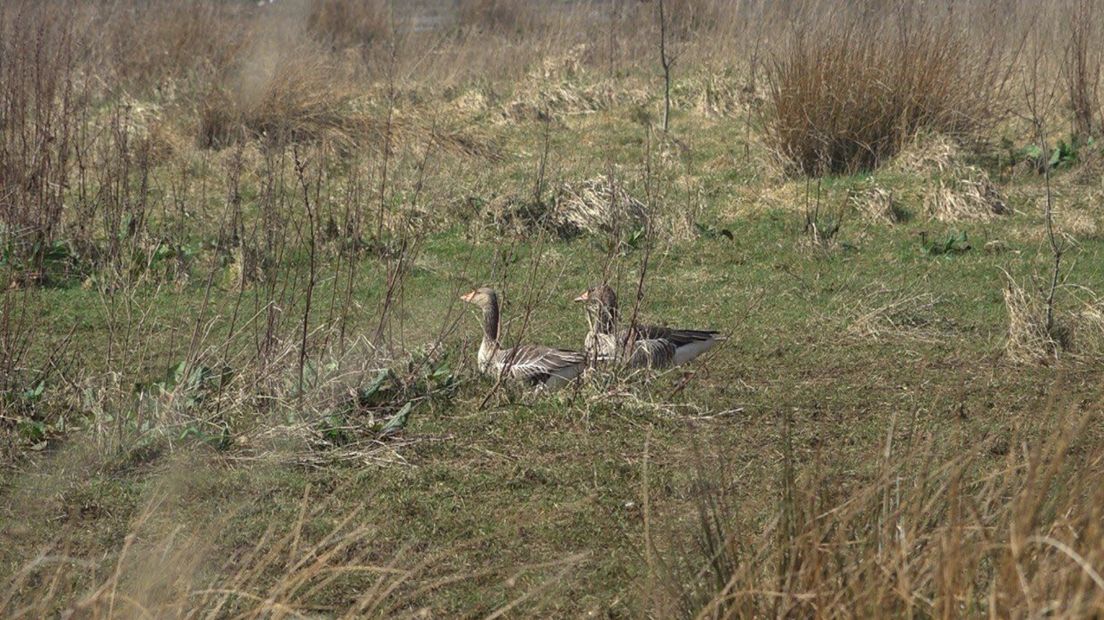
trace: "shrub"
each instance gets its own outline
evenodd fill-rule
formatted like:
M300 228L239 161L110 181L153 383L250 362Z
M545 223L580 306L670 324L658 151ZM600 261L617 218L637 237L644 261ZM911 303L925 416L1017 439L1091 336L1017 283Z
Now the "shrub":
M357 92L332 58L308 45L302 45L284 54L258 54L242 65L239 79L233 80L207 97L202 104L197 139L202 146L217 147L232 143L244 135L259 136L278 144L327 141L341 148L352 146L364 130L363 117L351 106Z
M38 280L48 251L60 231L64 207L64 192L73 158L77 115L83 108L84 98L77 79L78 35L60 12L29 3L0 7L0 267L26 272L16 277L22 280Z
M1074 135L1077 140L1086 141L1099 130L1097 116L1100 102L1099 93L1101 77L1101 69L1104 60L1096 43L1100 40L1100 26L1095 14L1098 3L1093 0L1078 0L1070 9L1066 17L1069 41L1064 54L1062 72L1069 95L1069 105L1073 118Z
M768 69L770 88L768 99L773 114L769 122L770 137L782 158L804 174L845 173L874 168L896 152L911 137L922 131L935 131L957 137L976 129L990 117L990 101L1000 81L995 55L975 49L953 15L937 16L910 13L907 7L885 14L860 16L842 12L799 23Z
M388 3L381 0L315 0L311 3L307 21L308 29L317 39L333 47L344 48L366 46L388 35L391 29Z
M457 9L457 18L459 26L463 29L491 33L519 34L539 27L540 17L540 3L532 3L526 0L461 0Z

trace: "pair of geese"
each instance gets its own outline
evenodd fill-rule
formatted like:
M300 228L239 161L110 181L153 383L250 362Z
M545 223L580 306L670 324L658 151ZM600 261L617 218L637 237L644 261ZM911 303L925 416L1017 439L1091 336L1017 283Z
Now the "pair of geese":
M604 284L589 288L573 300L584 303L590 327L585 339L585 351L566 350L537 344L522 344L512 347L504 347L499 344L500 314L499 296L493 288L482 287L461 296L460 300L473 304L482 310L483 336L478 353L478 366L481 373L504 377L534 386L553 389L564 385L580 375L590 362L613 363L632 368L662 368L683 364L699 356L725 338L715 331L675 329L657 326L636 325L627 329L618 329L619 316L616 296L612 288Z

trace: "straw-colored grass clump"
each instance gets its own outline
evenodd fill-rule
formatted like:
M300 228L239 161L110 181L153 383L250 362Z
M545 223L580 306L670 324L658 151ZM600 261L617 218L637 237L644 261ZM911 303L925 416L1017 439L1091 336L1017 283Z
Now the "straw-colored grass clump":
M1047 296L1041 291L1033 291L1024 287L1009 277L1004 293L1005 304L1009 315L1005 352L1009 359L1019 364L1049 364L1062 357L1085 361L1100 360L1104 355L1104 303L1089 290L1058 291L1070 293L1059 297L1065 305L1051 310L1048 326Z
M942 134L927 134L908 142L886 167L886 172L906 179L919 181L919 188L913 192L924 217L944 222L969 221L983 221L1012 213L1003 194L984 170L968 162L966 156L954 140ZM861 210L877 219L887 219L894 222L900 221L901 209L894 196L886 189L876 187L860 198Z

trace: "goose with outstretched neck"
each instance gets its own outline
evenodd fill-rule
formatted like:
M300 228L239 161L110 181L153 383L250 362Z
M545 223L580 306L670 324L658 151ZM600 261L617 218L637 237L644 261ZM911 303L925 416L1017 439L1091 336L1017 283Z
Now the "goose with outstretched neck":
M488 287L481 287L459 297L463 301L473 304L482 310L483 336L477 356L479 371L496 377L501 376L534 386L552 389L562 386L581 374L586 367L586 353L533 344L522 344L505 349L499 342L500 314L499 298L496 291Z
M619 314L616 294L609 285L601 284L588 288L574 300L584 304L590 329L585 337L585 350L592 361L617 363L632 368L664 368L683 364L696 358L726 338L718 332L710 330L675 329L661 326L635 325L628 329L618 329Z

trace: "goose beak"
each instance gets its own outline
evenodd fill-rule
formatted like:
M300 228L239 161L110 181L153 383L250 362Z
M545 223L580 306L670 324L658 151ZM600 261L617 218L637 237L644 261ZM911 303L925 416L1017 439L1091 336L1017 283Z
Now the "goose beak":
M459 299L465 302L472 303L477 291L472 291L468 293L460 296Z
M575 302L585 302L589 300L589 291L585 291L574 299Z

